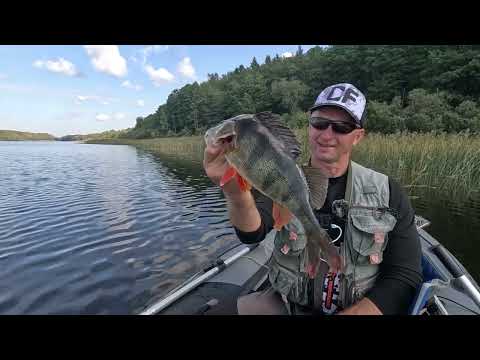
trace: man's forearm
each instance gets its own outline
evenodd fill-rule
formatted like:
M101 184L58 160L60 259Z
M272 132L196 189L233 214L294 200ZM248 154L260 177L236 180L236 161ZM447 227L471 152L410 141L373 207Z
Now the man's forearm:
M255 203L254 197L250 191L240 192L233 190L229 187L230 183L225 185L224 189L223 189L227 203L230 221L236 228L244 232L252 232L257 230L261 224L261 218Z
M365 297L350 307L338 313L337 315L383 315L382 313L374 303L369 299Z

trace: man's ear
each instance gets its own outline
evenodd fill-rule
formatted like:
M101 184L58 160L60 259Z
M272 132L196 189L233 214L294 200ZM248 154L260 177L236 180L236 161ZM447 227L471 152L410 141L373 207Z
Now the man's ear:
M363 138L365 134L365 130L363 129L356 129L355 132L354 136L353 143L354 146L358 144Z

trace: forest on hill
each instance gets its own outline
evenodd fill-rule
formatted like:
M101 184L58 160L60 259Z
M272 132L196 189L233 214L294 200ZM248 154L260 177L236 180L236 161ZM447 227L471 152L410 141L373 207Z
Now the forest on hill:
M293 57L267 56L261 65L254 57L248 67L241 65L231 72L221 75L216 73L208 74L208 81L201 83L194 82L172 92L165 103L158 106L155 112L145 117L137 117L135 127L112 135L116 137L145 138L194 135L203 133L207 128L225 119L239 114L272 111L282 115L282 119L291 127L300 127L307 124L307 112L322 89L334 83L347 82L353 84L367 96L367 130L383 133L393 133L399 131L422 132L438 131L443 132L480 131L480 45L440 45L436 46L406 45L337 45L324 48L316 46L305 53L300 46Z

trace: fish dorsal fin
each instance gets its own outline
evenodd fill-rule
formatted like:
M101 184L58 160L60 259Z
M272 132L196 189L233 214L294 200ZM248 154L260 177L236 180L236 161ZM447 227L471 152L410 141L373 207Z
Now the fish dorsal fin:
M255 114L255 118L273 134L285 147L287 151L292 157L293 159L297 159L301 154L301 146L291 129L282 122L280 116L271 112L263 112Z
M311 167L307 165L303 165L302 168L304 174L310 191L310 200L311 204L314 209L318 209L322 208L325 202L326 197L328 189L329 179L317 168Z

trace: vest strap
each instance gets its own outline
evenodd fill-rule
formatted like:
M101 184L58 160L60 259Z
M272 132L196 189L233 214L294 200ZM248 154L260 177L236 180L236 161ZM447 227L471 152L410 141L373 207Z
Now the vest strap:
M326 262L322 261L319 267L319 271L313 281L313 307L315 311L323 312L322 304L323 300L323 290L325 278L328 272L329 266Z
M352 164L351 160L349 161L348 170L347 180L346 187L345 196L345 200L350 206L352 191L353 191L352 180Z

